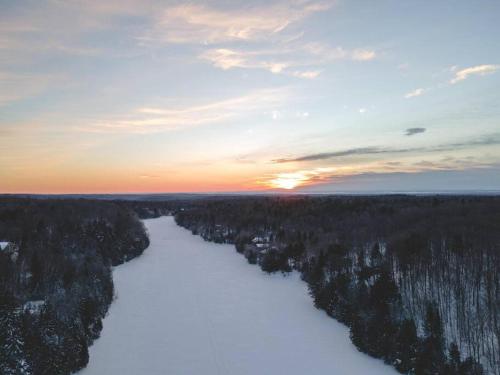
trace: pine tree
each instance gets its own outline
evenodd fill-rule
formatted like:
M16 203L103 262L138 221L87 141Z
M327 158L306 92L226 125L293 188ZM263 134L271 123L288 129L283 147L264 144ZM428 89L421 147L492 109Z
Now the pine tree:
M31 374L30 366L27 364L24 341L24 336L22 330L22 323L20 317L20 311L11 308L0 310L0 373L3 375L26 375Z
M425 337L420 348L416 365L416 375L433 375L441 373L445 366L444 341L443 332L443 328L440 315L438 309L433 304L429 304L427 308L425 326L424 324Z
M305 280L308 285L309 293L313 299L316 307L319 308L321 307L318 298L321 292L324 287L325 280L324 279L324 273L325 257L323 253L320 253L318 259L312 259L309 265L308 271L305 274Z
M32 280L31 278L32 288L34 289L38 286L41 281L43 272L42 266L38 253L35 251L33 254L31 261L31 268Z
M383 358L387 361L391 361L394 356L394 350L395 340L397 333L397 327L395 326L392 311L394 306L399 299L398 289L391 276L385 269L376 280L370 291L370 310L367 321L367 335L366 339L369 353L374 356Z
M401 323L396 341L396 369L403 373L410 373L414 371L418 347L418 340L415 323L414 323L413 319L406 319Z
M366 345L366 329L364 320L355 312L352 317L352 321L350 329L350 338L353 344L360 350L364 352L368 351L367 350Z
M449 361L448 361L450 369L453 373L458 373L459 368L461 363L461 358L458 346L454 341L450 346L449 353Z
M460 367L458 373L460 375L483 375L484 373L482 366L478 363L472 358L468 356L460 365Z

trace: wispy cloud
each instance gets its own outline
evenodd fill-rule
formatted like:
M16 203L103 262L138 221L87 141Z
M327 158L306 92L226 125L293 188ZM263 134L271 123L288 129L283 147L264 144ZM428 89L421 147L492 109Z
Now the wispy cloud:
M301 61L299 57L290 55L288 50L276 51L247 51L228 49L211 49L200 55L200 58L209 61L216 67L226 70L236 68L259 69L266 70L274 74L283 74L299 78L310 79L317 78L321 73L321 69L315 69L310 67L314 62Z
M426 130L426 128L419 127L415 127L413 128L409 128L405 130L405 135L408 136L412 136L418 134L424 133Z
M209 43L209 44L234 41L251 41L264 39L281 32L291 25L300 21L312 14L328 9L332 4L328 2L298 1L284 1L277 4L262 6L248 6L243 9L229 9L215 8L197 4L184 4L166 8L157 19L155 28L152 37L170 43L192 43L196 44Z
M307 70L305 71L295 71L291 72L291 75L295 77L309 79L314 79L318 77L321 73L323 71L319 70Z
M413 98L416 97L421 96L426 90L422 88L418 88L412 91L407 93L404 97L407 99Z
M290 94L288 88L268 89L257 90L246 95L218 101L214 101L204 104L185 106L160 106L142 107L127 115L98 121L86 126L80 127L82 131L110 133L149 133L176 130L182 128L227 122L229 120L236 120L248 115L262 114L273 111L287 100Z
M316 42L310 42L305 44L302 48L306 51L320 59L324 63L342 59L346 60L363 61L369 61L375 59L377 55L376 51L371 49L358 48L356 49L346 49L340 46L334 47L324 43Z
M364 147L362 148L355 148L338 151L327 152L311 154L293 158L282 158L273 160L272 162L277 163L302 162L314 161L331 159L339 157L358 155L366 155L386 153L390 150L379 147Z
M376 58L376 52L372 50L360 49L356 49L352 51L351 55L353 60L360 61L368 61L372 60Z
M375 59L377 55L375 50L367 48L357 48L349 49L320 42L303 41L304 32L285 32L294 24L314 13L329 9L332 3L318 3L307 1L297 1L293 2L273 4L255 8L236 9L223 11L199 6L183 6L168 10L167 35L165 41L175 43L219 44L219 48L210 48L198 54L198 58L209 62L215 67L225 70L237 68L266 70L274 74L283 74L299 78L314 79L322 73L324 66L338 60L349 60L363 62ZM187 29L174 27L179 20L190 25Z
M500 133L495 133L491 134L487 134L473 139L468 139L461 142L456 142L441 146L444 149L448 147L452 149L461 147L480 146L487 146L500 144ZM437 148L439 149L439 145Z
M500 69L500 65L493 65L489 64L487 65L480 65L467 68L459 70L454 69L455 76L450 82L451 84L455 84L468 78L475 75L482 76L488 75L493 73Z
M226 70L238 67L239 68L253 68L264 69L274 73L280 73L293 64L291 62L279 61L272 56L269 52L258 51L254 52L250 51L242 51L220 48L222 49L212 49L205 52L199 57L209 61L216 67Z
M455 65L451 67L446 69L445 71L453 73L454 77L447 83L438 84L432 87L424 88L418 88L405 94L403 98L409 99L417 97L422 95L430 90L441 89L449 84L453 85L457 83L465 80L472 76L484 76L489 75L494 73L500 69L500 65L485 64L483 65L479 65L459 70L458 66Z
M375 51L357 49L351 50L347 50L341 47L331 47L327 45L319 43L295 43L281 43L275 46L270 46L266 49L257 50L247 49L236 49L224 48L210 49L200 54L199 58L210 62L214 66L226 70L238 68L263 69L275 74L285 74L300 78L313 79L319 76L322 71L319 67L338 60L368 61L374 59L376 55Z
M78 57L120 57L125 48L129 55L137 56L144 52L143 47L164 48L166 44L185 44L187 53L196 55L216 67L225 70L237 68L266 70L274 74L283 74L293 77L305 79L316 79L324 70L324 66L336 60L345 59L356 61L368 61L376 58L376 52L371 49L359 48L347 49L317 42L302 42L304 21L315 14L329 10L333 6L334 0L293 0L244 5L218 6L213 4L183 3L174 5L153 1L147 6L136 0L118 1L112 0L106 3L95 1L83 2L51 2L25 11L22 17L5 22L0 18L0 49L9 50L9 63L21 62L38 54L43 55L56 53ZM98 32L109 33L104 40L110 36L109 30L114 30L113 37L120 35L120 43L96 43L92 34ZM122 21L132 16L135 21L128 24ZM60 29L66 32L60 33L53 32Z
M500 133L496 133L486 135L473 139L433 146L425 147L393 148L377 146L370 147L354 148L344 150L318 153L309 154L296 157L274 159L270 162L277 163L306 162L335 159L336 158L354 156L363 156L381 154L392 154L415 153L438 152L451 151L473 147L488 146L496 145L500 144ZM422 133L424 128L410 128L417 129L413 134Z

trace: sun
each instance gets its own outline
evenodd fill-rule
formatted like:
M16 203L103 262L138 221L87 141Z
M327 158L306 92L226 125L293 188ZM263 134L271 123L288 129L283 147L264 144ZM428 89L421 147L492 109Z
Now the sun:
M269 181L269 185L274 188L282 189L291 190L307 182L309 178L303 173L299 172L293 173L283 173L278 175L273 179Z
M272 186L278 188L290 190L293 189L301 183L298 180L284 179L279 178L271 181Z

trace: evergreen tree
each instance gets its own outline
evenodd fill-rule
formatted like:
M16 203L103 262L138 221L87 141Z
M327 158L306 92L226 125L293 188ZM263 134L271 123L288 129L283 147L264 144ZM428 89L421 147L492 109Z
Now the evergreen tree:
M3 375L26 375L31 374L31 369L27 362L26 357L22 328L22 322L20 318L20 312L11 308L0 310L0 373Z
M412 373L415 369L415 364L418 347L418 340L415 323L414 323L413 319L406 319L400 324L398 335L396 341L396 369L403 373Z
M468 357L461 363L459 369L458 374L461 375L483 375L484 373L482 366L478 363L472 358Z
M354 313L352 319L350 330L350 337L353 344L360 350L364 352L368 351L367 350L366 345L366 328L364 320L360 317L358 313Z
M450 374L458 374L461 363L461 358L458 346L454 341L450 346L449 353L448 367L450 371Z
M276 250L268 250L263 256L261 262L261 267L263 271L270 273L281 271L284 272L290 272L291 268L288 263L288 259L286 255Z
M438 309L432 304L428 304L427 308L425 326L424 324L425 337L421 345L417 359L416 368L416 375L433 375L441 373L445 367L444 341L443 334L443 327Z
M312 258L307 269L304 273L304 278L308 285L309 293L313 299L314 303L317 308L320 308L321 302L319 297L321 292L324 287L324 274L325 258L324 253L320 253L318 259Z
M399 298L398 289L392 278L388 272L384 270L377 279L370 291L370 313L367 320L367 337L366 337L369 353L377 357L383 358L387 361L391 361L394 355L394 348L397 329L395 325L395 321L392 316L392 310Z
M31 273L32 277L31 280L32 287L34 290L38 286L41 281L43 269L42 271L42 265L37 251L36 250L33 254L31 261Z

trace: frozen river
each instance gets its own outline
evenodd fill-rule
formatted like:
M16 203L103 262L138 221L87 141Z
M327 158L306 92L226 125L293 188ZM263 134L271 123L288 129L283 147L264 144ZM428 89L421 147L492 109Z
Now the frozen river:
M142 256L115 269L113 274L117 299L113 303L105 320L101 336L90 349L90 363L81 375L208 375L225 374L229 375L328 374L396 374L395 370L357 351L350 341L347 328L314 308L304 284L295 273L287 277L265 274L256 266L249 265L244 257L237 253L232 245L222 245L205 242L199 237L176 225L172 217L144 220L152 243Z

